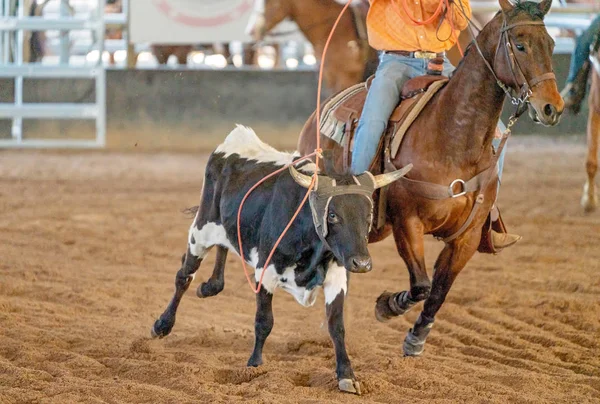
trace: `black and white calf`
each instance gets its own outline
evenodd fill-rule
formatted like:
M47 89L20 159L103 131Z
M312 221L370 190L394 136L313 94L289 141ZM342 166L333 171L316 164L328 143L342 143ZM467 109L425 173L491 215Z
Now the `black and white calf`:
M317 184L310 196L310 203L305 205L279 246L267 268L263 266L275 242L301 202L311 181L314 164L308 163L297 170L292 167L269 179L253 192L245 203L241 218L241 231L245 258L255 270L255 280L265 271L262 287L256 298L255 345L247 366L262 365L262 351L265 341L273 327L272 298L275 289L281 288L293 295L301 305L310 306L314 304L319 288L324 290L329 331L335 348L339 388L346 392L361 393L346 351L344 339L343 308L347 285L347 270L353 272L368 272L371 268L371 260L367 248L367 240L372 218L372 194L375 189L388 184L404 175L408 168L375 177L368 172L359 176L318 176ZM163 337L169 334L173 327L178 306L208 250L216 245L217 257L212 276L198 287L197 295L202 298L216 295L224 289L224 269L228 249L238 253L237 232L237 214L242 198L254 184L283 165L292 163L299 155L279 152L262 142L251 129L239 125L212 154L207 164L200 205L188 235L188 247L175 281L175 293L166 310L154 324L152 334L156 337Z

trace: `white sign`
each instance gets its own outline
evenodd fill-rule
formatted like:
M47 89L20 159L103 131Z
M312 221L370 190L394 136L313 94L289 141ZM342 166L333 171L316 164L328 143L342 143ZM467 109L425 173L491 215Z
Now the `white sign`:
M130 0L130 34L132 43L176 44L189 44L237 41L248 42L252 41L251 37L244 32L254 11L254 0ZM285 23L287 29L290 25L295 30L296 25L292 23Z

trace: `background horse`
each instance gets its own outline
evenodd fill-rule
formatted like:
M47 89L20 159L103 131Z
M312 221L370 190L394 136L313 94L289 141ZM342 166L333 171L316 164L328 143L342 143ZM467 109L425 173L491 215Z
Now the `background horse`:
M598 166L598 149L600 141L600 65L599 54L590 56L593 58L592 81L589 97L589 110L587 132L587 137L588 151L586 163L587 175L588 177L585 185L581 203L586 212L591 212L596 209L598 202L598 196L595 184L595 178Z
M300 30L312 45L318 60L322 58L324 46L335 21L344 7L333 0L305 0L301 2L293 0L264 0L264 8L258 7L255 12L260 14L250 29L251 36L257 41L262 41L270 30L286 18L295 21ZM334 34L327 53L327 60L324 66L324 80L327 87L335 93L362 81L374 72L377 62L377 54L367 43L366 38L360 38L354 20L353 13L348 10L342 17ZM366 8L362 18L363 22L366 15Z
M502 10L483 29L476 39L477 46L471 46L449 82L431 100L406 132L399 151L392 161L396 168L412 163L414 167L408 176L412 181L421 181L420 187L409 187L409 182L401 180L389 186L386 221L384 228L371 231L370 242L379 241L393 233L398 252L406 264L410 275L410 290L396 293L382 292L376 303L376 317L383 321L403 314L420 301L424 301L424 309L404 341L404 354L409 355L420 355L435 318L457 276L478 249L482 236L482 228L495 201L497 192L496 157L493 151L492 143L506 94L498 84L496 78L518 94L530 93L529 101L541 123L556 126L565 105L558 91L552 68L553 41L542 22L551 5L551 0L545 0L540 3L525 2L512 5L509 0L499 0ZM447 239L434 267L433 282L429 278L425 267L424 250L424 234ZM301 132L298 148L301 153L308 154L316 148L316 110ZM464 178L464 182L487 172L490 176L473 191L454 197L449 197L448 185ZM422 181L429 187L444 188L445 199L430 199L424 195ZM322 136L321 148L341 150L338 144Z

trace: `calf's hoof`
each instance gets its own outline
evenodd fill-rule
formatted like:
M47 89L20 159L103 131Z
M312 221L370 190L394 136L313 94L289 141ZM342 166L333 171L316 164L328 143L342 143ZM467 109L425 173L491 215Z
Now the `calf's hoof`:
M352 393L352 394L361 395L360 383L358 381L351 379L341 379L338 383L339 390L343 392Z
M210 297L214 296L220 293L223 289L224 285L222 284L217 284L209 282L203 282L197 289L196 293L199 298L203 298Z
M257 367L263 364L262 358L256 358L252 357L248 360L247 365L249 367Z
M165 321L161 319L158 319L154 324L151 330L151 334L152 338L162 338L168 335L171 331L172 330L173 324L169 324Z

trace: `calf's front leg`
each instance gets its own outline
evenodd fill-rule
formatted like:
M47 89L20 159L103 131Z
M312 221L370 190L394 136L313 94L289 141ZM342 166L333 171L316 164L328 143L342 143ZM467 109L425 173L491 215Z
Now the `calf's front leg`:
M264 344L272 329L274 322L272 308L272 301L273 295L266 290L263 285L256 297L257 309L255 319L255 343L253 352L248 361L247 366L257 367L263 363L262 358L262 352Z
M336 358L336 374L338 381L338 387L342 391L361 395L360 385L354 375L350 360L347 353L345 343L345 331L343 314L345 295L347 291L347 275L344 267L333 264L328 270L324 284L324 290L329 333L334 346Z

